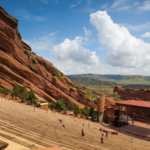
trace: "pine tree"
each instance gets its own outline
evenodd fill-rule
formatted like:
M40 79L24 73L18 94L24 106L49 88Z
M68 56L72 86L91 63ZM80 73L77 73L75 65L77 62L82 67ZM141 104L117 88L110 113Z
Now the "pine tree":
M68 104L68 109L70 110L74 110L74 105L70 100Z
M20 88L17 84L15 85L14 86L12 91L14 92L15 98L15 100L17 96L19 96L21 88L20 90Z
M36 103L36 99L37 99L32 88L31 89L29 93L29 96L28 101L29 99L32 103Z
M24 85L20 91L20 93L19 97L22 99L26 99L26 101L29 97L29 96L26 86Z

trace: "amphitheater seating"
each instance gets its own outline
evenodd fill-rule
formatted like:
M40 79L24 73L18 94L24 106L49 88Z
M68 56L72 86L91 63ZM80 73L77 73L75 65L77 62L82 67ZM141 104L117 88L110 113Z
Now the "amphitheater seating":
M108 138L104 138L104 143L101 145L100 140L102 133L105 135L105 133L98 130L99 128L104 128L102 125L94 122L90 122L87 120L78 119L76 118L51 112L51 110L47 111L37 108L34 112L33 107L12 101L13 100L7 100L2 98L0 101L0 136L1 136L25 146L28 148L51 147L55 146L60 147L67 150L74 149L97 150L134 150L132 149L139 150L150 150L150 145L148 141L143 140L135 138L133 143L130 142L132 137L124 134L119 133L116 137L116 135L108 134ZM81 138L81 129L84 129L85 137ZM57 119L62 119L63 123L58 124ZM9 134L3 134L2 131ZM88 128L88 124L90 124L90 128ZM64 123L65 127L62 126ZM95 129L96 126L98 129ZM83 124L84 122L84 126L82 126Z

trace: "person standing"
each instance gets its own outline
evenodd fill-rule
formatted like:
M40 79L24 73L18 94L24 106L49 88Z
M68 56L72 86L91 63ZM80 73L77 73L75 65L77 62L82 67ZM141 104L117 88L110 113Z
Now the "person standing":
M83 135L84 138L84 132L82 128L81 133L81 139Z
M103 139L104 139L102 134L101 138L101 142L103 145Z
M104 134L102 134L101 143L103 143L104 138Z
M58 120L58 126L59 124L59 118Z

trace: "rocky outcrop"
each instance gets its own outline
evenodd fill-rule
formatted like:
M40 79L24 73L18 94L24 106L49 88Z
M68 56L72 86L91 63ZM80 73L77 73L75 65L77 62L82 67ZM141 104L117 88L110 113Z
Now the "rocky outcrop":
M146 88L138 89L135 90L131 88L127 88L124 90L119 86L118 85L114 87L114 93L118 93L122 98L127 99L135 99L139 100L137 99L141 100L150 101L150 89L144 89Z
M18 20L13 17L9 14L0 6L0 86L8 88L11 91L14 85L17 84L21 87L26 84L28 91L32 88L39 99L44 100L57 102L56 101L61 98L65 99L66 104L71 101L81 107L84 107L84 105L92 106L96 107L96 105L89 99L84 96L86 92L90 91L89 89L78 85L65 76L63 73L53 66L53 64L35 54L30 47L26 43L22 41L22 38L17 28L18 24ZM58 77L52 75L55 71L58 75ZM92 93L96 95L96 93Z

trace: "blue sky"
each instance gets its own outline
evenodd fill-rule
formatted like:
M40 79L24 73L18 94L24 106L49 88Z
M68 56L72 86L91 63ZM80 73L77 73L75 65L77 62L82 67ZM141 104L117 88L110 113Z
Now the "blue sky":
M24 41L31 46L32 49L35 53L53 63L53 65L66 74L80 74L84 73L107 74L120 74L143 75L150 75L150 17L150 0L77 0L14 0L16 1L6 0L0 3L1 5L6 11L19 20L18 28Z

